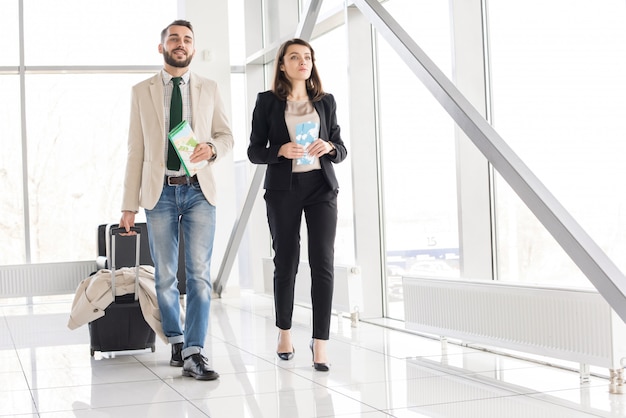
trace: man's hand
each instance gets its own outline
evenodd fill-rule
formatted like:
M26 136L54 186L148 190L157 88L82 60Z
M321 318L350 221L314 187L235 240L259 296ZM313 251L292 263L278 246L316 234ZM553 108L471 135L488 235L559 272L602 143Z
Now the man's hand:
M121 234L119 235L125 236L132 235L136 235L136 232L132 231L130 231L130 228L135 226L135 213L131 211L124 211L123 210L121 219L119 224L120 228L124 228L126 230L126 234Z
M213 147L207 143L201 143L196 146L189 160L193 163L199 162L205 160L211 161L214 157L215 153Z

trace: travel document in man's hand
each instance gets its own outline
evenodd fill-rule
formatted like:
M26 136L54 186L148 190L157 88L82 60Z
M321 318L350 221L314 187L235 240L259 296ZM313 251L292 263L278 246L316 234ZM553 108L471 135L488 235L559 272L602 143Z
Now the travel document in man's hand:
M202 168L206 166L209 163L205 160L193 163L189 160L195 148L198 144L193 131L187 121L184 120L171 130L168 137L175 149L188 176L193 176Z

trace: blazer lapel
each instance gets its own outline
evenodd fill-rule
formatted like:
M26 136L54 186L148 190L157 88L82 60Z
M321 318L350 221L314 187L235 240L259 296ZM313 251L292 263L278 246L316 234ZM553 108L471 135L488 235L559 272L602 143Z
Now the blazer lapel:
M196 122L198 119L195 113L197 109L201 109L200 103L201 103L202 83L196 83L195 77L190 73L190 91L190 95L192 118L192 129L195 130L196 128Z
M150 93L156 116L160 127L163 134L162 137L166 136L165 135L164 112L163 100L164 94L163 82L160 72L152 78L150 86Z
M328 137L328 133L326 125L325 109L321 99L320 101L313 102L314 107L318 114L320 119L320 128L318 136L327 141L331 139Z

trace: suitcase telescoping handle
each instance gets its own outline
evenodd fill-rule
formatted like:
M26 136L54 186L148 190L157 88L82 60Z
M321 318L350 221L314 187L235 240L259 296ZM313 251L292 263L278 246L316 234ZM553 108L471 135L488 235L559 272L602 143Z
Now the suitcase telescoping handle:
M109 228L108 238L110 236L110 243L111 255L110 260L111 282L111 286L113 297L115 301L116 293L115 272L116 270L115 258L116 250L115 246L116 236L127 234L126 228L121 227ZM131 227L130 231L135 233L136 245L135 281L134 290L134 299L138 300L139 273L140 259L140 241L141 229L138 227ZM107 249L110 247L107 244Z

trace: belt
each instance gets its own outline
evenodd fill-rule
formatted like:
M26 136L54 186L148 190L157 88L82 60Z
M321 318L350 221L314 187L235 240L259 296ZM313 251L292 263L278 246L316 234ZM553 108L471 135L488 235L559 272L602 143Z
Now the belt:
M198 180L197 175L195 175L191 177L185 176L166 176L165 179L165 184L169 186L182 185L189 185L198 183Z

